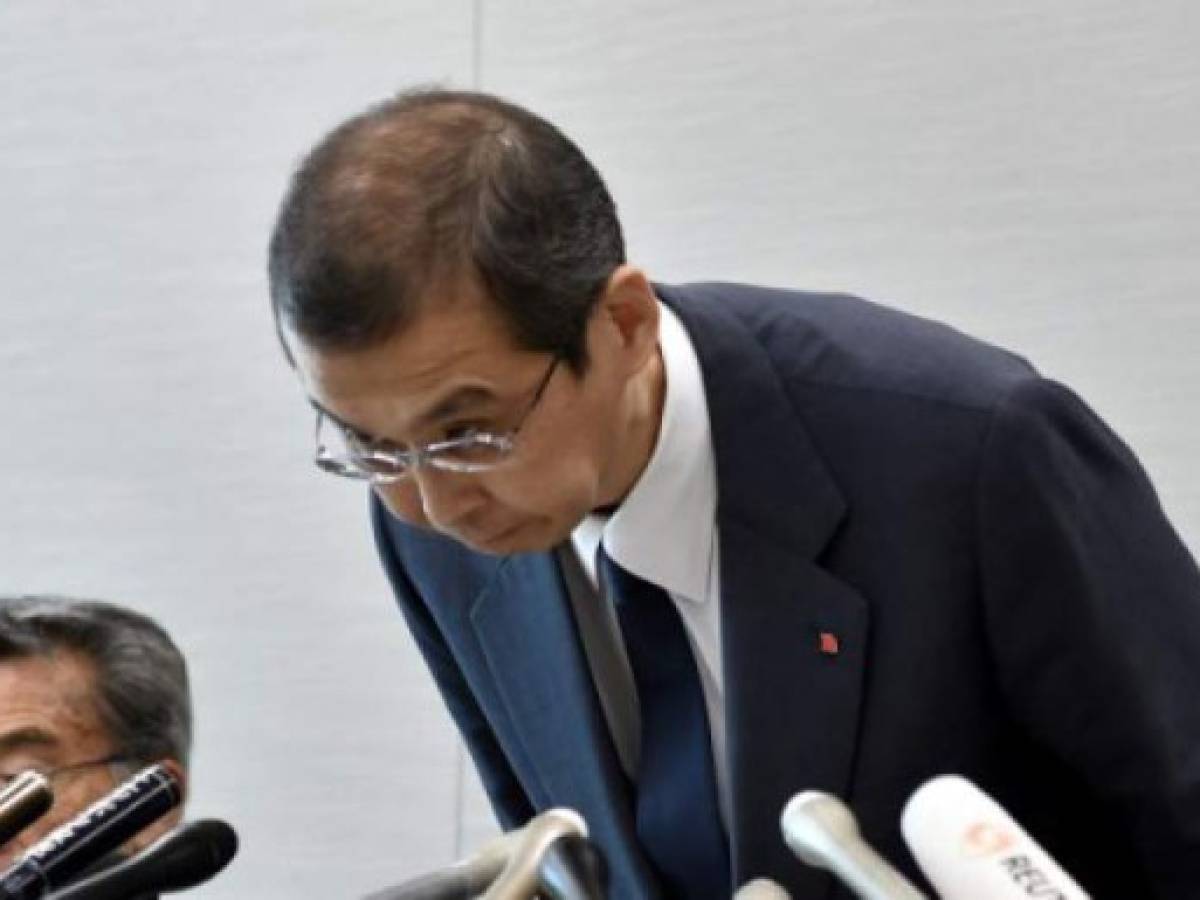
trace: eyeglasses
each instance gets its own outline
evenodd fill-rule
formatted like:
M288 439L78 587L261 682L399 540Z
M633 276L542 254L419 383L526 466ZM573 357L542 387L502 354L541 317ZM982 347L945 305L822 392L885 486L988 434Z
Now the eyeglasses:
M532 398L512 428L502 433L493 433L471 429L450 439L421 444L410 448L383 447L362 437L334 420L318 408L315 434L316 450L314 462L322 471L343 477L368 481L373 484L390 484L405 478L412 469L421 466L462 473L482 472L498 466L513 452L517 437L541 399L561 359L555 356L534 390Z
M90 768L127 763L131 760L119 754L102 758L82 761L57 767L45 769L34 766L17 773L0 773L0 790L6 788L26 771L34 771L51 781L62 776L74 774Z

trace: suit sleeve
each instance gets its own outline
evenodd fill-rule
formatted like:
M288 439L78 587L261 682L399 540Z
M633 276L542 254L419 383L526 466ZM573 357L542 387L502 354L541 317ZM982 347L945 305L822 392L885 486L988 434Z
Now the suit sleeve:
M506 830L519 826L533 816L535 811L513 771L428 607L413 585L397 555L387 522L388 514L372 493L371 502L371 517L376 546L400 608L420 651L429 667L444 701L466 744L501 827Z
M1080 775L1125 824L1130 847L1152 887L1144 896L1195 897L1200 881L1200 581L1195 562L1166 519L1151 484L1128 448L1070 391L1052 382L1033 378L1014 389L993 415L980 473L978 517L986 616L1002 687L1019 719L1034 737Z

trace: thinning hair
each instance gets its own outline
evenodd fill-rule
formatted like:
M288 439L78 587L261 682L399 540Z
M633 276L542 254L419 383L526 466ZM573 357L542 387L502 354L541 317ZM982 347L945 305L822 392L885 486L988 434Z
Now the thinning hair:
M557 127L520 107L488 94L423 87L402 92L336 127L301 161L281 204L269 249L270 291L277 325L319 351L351 351L371 348L400 332L437 294L450 299L464 279L473 280L496 306L520 348L557 353L578 372L587 364L584 338L587 320L610 275L625 259L624 241L614 202L595 167Z
M185 659L164 629L147 616L107 602L43 595L0 597L0 663L16 659L46 657L58 652L76 653L95 668L94 702L98 717L113 744L114 752L130 762L146 765L169 757L187 766L192 740L192 711Z

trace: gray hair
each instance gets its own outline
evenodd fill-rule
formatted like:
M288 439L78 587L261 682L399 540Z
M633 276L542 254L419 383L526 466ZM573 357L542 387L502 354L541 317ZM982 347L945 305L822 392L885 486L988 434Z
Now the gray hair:
M100 721L113 743L115 752L135 764L149 764L168 757L187 766L192 737L192 711L185 660L165 630L148 616L106 602L40 595L12 597L0 595L0 661L45 656L60 650L78 653L95 666L97 687L94 699Z

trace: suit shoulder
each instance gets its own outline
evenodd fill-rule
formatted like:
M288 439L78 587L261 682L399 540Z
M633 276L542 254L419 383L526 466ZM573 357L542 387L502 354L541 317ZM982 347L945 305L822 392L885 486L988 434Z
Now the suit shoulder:
M693 327L708 328L717 309L733 319L763 348L784 381L794 390L815 388L878 393L983 411L991 409L1022 382L1039 379L1036 370L1019 355L968 335L948 325L847 294L806 292L721 283L705 283L665 289L666 299Z

